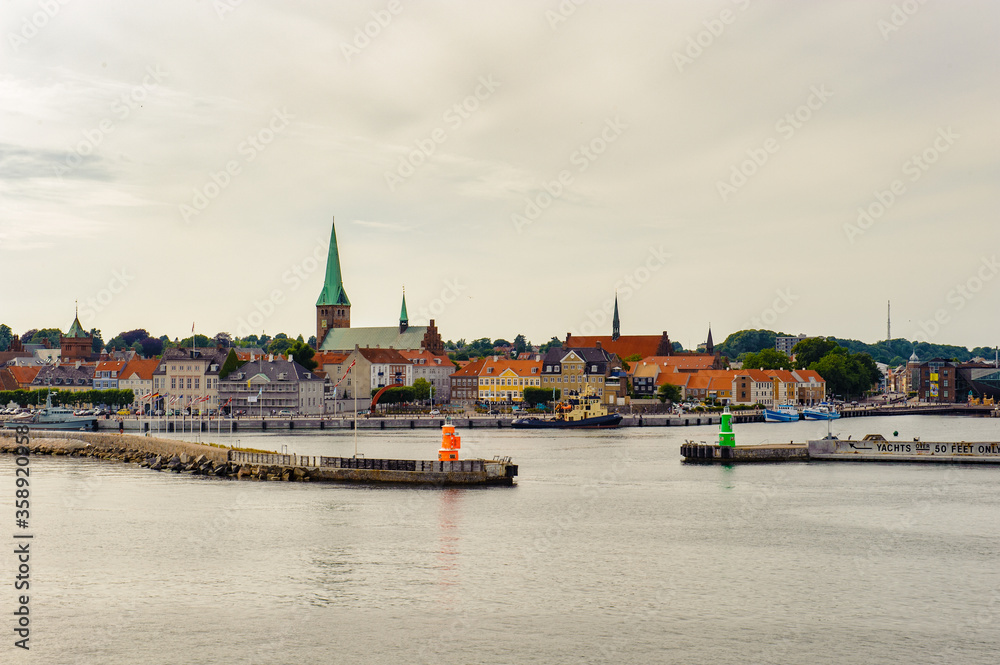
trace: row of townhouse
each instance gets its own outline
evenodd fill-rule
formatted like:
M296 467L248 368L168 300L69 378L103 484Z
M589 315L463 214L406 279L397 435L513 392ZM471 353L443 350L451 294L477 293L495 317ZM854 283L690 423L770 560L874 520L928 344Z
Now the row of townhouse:
M684 400L713 400L726 404L740 404L744 405L761 404L767 407L786 405L814 405L826 401L826 381L814 370L699 370L694 372L668 371L656 372L649 368L655 363L647 362L645 368L635 370L635 395L640 396L654 396L661 385L668 383L679 387Z
M316 354L314 358L328 380L327 400L333 402L339 399L369 399L374 391L394 385L411 386L418 379L424 379L430 384L432 397L435 402L445 403L451 400L452 388L450 378L455 371L455 364L446 356L433 353L425 349L415 350L400 350L380 347L368 348L357 347L350 353L322 351ZM335 409L329 405L326 411L331 412Z
M500 356L491 356L473 361L451 374L451 402L468 407L476 403L515 404L523 401L525 388L539 388L563 396L576 392L583 393L589 391L600 398L603 403L614 404L626 396L627 382L618 356L603 349L599 341L594 347L558 348L549 349L544 356L537 354L523 354L515 360Z

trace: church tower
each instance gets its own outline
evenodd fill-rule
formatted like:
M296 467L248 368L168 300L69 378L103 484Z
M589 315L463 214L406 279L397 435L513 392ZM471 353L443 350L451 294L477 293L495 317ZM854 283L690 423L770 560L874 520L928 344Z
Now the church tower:
M320 348L329 330L333 328L350 328L350 309L351 305L343 285L336 234L335 224L332 224L325 279L323 288L316 303L317 311L317 318L316 345Z
M405 299L405 287L403 291L402 302L399 324L399 331L401 335L408 327L408 316Z
M616 292L615 296L615 300L613 320L612 341L617 341L620 336L620 324L618 307L617 294Z

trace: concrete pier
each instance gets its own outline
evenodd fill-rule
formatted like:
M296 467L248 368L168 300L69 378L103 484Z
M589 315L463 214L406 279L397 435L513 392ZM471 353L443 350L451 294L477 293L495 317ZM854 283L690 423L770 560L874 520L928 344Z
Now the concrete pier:
M767 462L806 461L810 458L807 444L778 444L743 446L722 446L714 444L698 444L689 442L682 445L680 450L685 462L704 463Z

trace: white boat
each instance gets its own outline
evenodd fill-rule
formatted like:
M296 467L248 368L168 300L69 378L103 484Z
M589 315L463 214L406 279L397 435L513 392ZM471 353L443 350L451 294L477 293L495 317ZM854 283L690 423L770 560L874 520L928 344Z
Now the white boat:
M53 406L51 400L51 394L47 394L45 407L33 414L15 418L6 422L3 426L7 429L13 429L17 427L26 427L30 429L63 430L96 430L96 418L92 416L77 416L70 408Z
M786 406L780 406L776 409L765 409L764 414L766 422L797 422L800 418L799 412L794 407Z
M805 419L810 420L831 420L841 418L840 414L835 410L826 405L820 405L804 409L803 412Z

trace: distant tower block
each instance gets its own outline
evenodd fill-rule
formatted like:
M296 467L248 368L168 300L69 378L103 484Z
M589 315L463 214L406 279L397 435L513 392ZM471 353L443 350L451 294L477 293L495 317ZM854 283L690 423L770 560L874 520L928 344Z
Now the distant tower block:
M459 458L459 450L461 446L461 437L455 434L455 427L452 425L450 417L442 427L442 444L439 453L439 461L457 461Z

